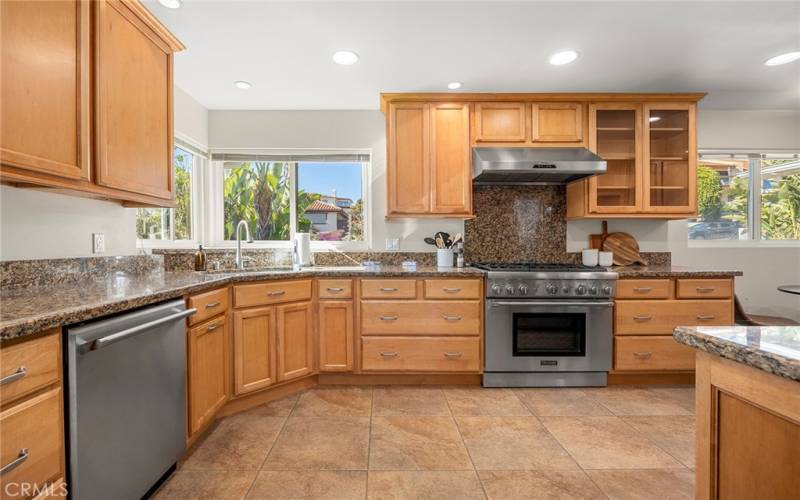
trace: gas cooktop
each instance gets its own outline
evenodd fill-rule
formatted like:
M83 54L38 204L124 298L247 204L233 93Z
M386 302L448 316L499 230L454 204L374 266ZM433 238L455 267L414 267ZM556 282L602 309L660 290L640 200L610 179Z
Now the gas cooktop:
M576 298L606 300L614 296L615 284L618 274L604 267L573 264L524 263L475 263L473 267L487 271L486 298L506 298L511 297L537 299L553 299Z
M516 263L474 263L473 267L487 271L520 272L591 272L606 271L606 268L585 266L581 264L554 263L518 262Z

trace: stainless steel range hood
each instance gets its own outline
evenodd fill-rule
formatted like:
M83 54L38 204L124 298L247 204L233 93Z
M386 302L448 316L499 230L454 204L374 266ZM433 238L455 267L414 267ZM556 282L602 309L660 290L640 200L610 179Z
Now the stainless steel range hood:
M473 147L472 153L473 185L498 184L516 185L521 184L562 184L586 177L605 173L607 169L607 162L586 148L533 148L511 147Z

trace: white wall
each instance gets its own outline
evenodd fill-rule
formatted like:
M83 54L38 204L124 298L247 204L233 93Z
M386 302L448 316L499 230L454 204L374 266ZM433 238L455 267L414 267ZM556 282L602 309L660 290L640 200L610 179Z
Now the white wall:
M743 247L689 247L686 220L671 221L609 220L609 231L626 231L638 239L642 251L671 251L673 265L741 270L745 275L736 279L736 291L746 310L751 313L776 315L793 318L800 321L800 297L778 292L776 287L781 284L800 284L800 246L788 247L749 246ZM698 144L700 149L743 149L759 150L776 149L800 151L800 111L722 110L701 110L698 114ZM568 251L577 251L588 246L588 235L601 232L601 222L597 220L568 221L567 236Z
M385 250L385 238L400 238L400 251L429 251L433 248L423 242L423 238L441 230L453 234L463 231L463 220L436 219L424 220L418 219L386 220L386 151L384 115L379 111L214 111L209 113L209 149L277 148L322 149L341 148L370 149L372 154L370 195L372 230L371 250Z
M103 233L106 241L106 255L118 255L133 254L137 252L135 231L135 209L123 208L120 204L36 190L1 186L0 191L0 260L9 260L87 256L92 255L92 233ZM176 87L174 112L176 133L201 146L208 144L207 110L182 91Z

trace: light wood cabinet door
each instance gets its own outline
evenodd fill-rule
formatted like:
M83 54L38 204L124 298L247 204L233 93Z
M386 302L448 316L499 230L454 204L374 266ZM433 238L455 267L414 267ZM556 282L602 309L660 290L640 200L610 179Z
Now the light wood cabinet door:
M525 142L527 137L526 128L525 103L519 102L488 102L475 104L475 142L480 143L513 142Z
M584 109L581 103L532 103L531 108L531 121L532 129L531 138L532 142L553 143L563 143L563 145L581 145L584 141Z
M324 300L319 302L318 308L319 312L319 365L320 371L332 372L341 371L351 371L353 367L353 305L352 301Z
M89 2L64 0L60 1L0 1L0 24L2 36L0 43L0 91L2 102L0 109L0 158L5 165L71 179L89 180L89 67L90 27Z
M469 127L469 104L436 104L430 106L431 135L430 146L431 158L430 162L431 180L431 213L462 214L467 215L471 213L471 197L472 193Z
M226 348L227 342L226 329L226 317L222 315L190 330L188 346L188 372L190 436L201 429L215 417L216 413L225 403L227 399L225 378L226 368Z
M312 305L310 301L301 303L276 306L278 341L277 364L278 368L277 381L286 381L312 373L314 368L314 349L312 319Z
M235 393L239 395L255 391L276 383L276 313L274 307L263 307L234 312L234 381Z
M423 214L430 212L430 154L429 109L426 103L397 103L389 106L387 130L388 135L387 196L388 215Z
M173 177L172 160L173 138L173 90L172 73L173 59L171 47L125 3L115 0L103 0L95 4L95 58L96 92L95 96L96 182L103 186L147 195L171 201L173 197Z

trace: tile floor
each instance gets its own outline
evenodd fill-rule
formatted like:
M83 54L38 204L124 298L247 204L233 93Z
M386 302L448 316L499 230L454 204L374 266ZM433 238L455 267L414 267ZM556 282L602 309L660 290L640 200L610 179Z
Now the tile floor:
M205 439L196 445L187 459L157 494L157 499L287 499L292 498L369 499L596 499L689 499L693 497L694 467L694 390L690 387L621 386L586 389L489 389L474 387L385 386L322 386L222 419Z

